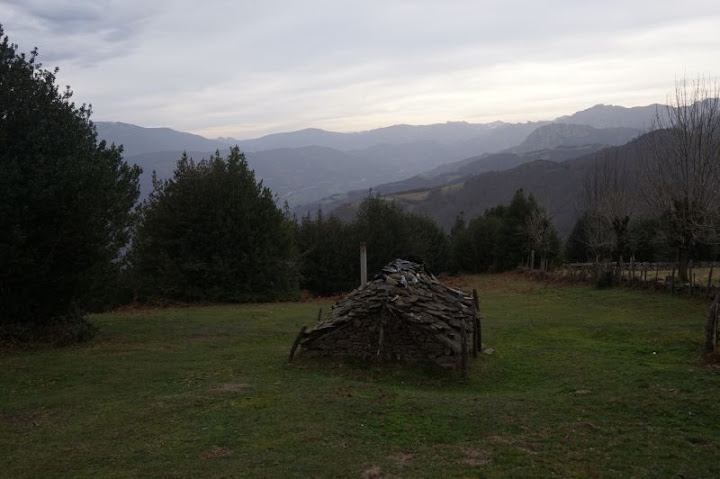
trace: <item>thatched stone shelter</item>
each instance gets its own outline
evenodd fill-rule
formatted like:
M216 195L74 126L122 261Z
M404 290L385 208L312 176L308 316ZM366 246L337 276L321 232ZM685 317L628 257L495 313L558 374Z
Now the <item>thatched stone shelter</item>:
M480 346L480 325L477 307L477 297L460 290L443 285L420 264L398 259L388 265L371 281L355 290L333 306L331 311L307 332L303 329L298 336L291 353L291 359L298 345L305 354L336 356L348 356L381 362L390 360L413 361L432 361L444 367L462 368L466 372L469 363L468 358L470 354L474 355Z

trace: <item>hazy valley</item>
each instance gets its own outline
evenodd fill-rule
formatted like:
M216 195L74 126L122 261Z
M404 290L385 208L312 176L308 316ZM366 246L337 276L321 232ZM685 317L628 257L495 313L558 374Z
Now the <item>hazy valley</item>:
M428 215L446 228L461 211L468 218L480 214L487 208L508 201L516 189L521 188L536 196L554 218L561 233L566 235L580 211L577 204L578 184L585 170L578 165L587 165L590 157L608 147L623 145L650 129L658 105L628 108L603 104L546 122L472 124L460 122L418 126L398 125L355 133L341 133L312 129L270 135L255 139L235 140L230 138L210 139L165 128L147 128L115 122L96 122L100 139L123 145L126 160L143 168L142 184L143 196L150 192L152 170L162 179L170 177L183 151L197 161L220 149L223 154L236 143L245 154L258 179L271 189L281 205L285 202L300 216L322 209L342 217L352 217L354 206L372 191L384 195L391 195L406 208Z

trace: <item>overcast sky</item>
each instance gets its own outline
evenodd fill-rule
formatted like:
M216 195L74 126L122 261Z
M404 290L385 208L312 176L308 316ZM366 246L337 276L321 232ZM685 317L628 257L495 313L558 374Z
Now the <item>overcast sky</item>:
M0 0L0 20L7 35L25 52L37 46L45 67L60 67L59 81L75 90L75 101L93 103L93 120L122 121L148 127L165 126L210 137L229 136L242 139L268 133L314 127L338 131L359 131L398 123L425 124L452 121L488 122L550 119L601 103L633 106L664 102L677 77L720 76L720 1L716 0L552 0L502 1L292 0L187 0Z

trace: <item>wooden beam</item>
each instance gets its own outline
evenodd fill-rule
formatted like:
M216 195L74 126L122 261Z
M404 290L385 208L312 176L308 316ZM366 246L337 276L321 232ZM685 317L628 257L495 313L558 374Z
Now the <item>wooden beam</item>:
M307 327L305 326L304 325L298 334L292 346L289 357L288 362L292 362L295 353L298 347L300 342L303 338L305 334Z

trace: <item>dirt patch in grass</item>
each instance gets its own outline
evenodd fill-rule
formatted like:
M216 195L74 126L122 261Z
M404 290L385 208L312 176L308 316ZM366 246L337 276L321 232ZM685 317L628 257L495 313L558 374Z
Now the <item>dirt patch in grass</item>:
M536 291L540 289L544 289L552 286L547 284L529 279L521 273L512 271L494 275L483 276L479 285L479 291L494 291L499 290L507 292L515 292L524 293Z
M534 455L537 454L537 449L532 445L526 442L520 440L516 440L511 438L507 438L500 436L490 436L489 439L491 442L500 444L507 445L517 448L517 449L530 455Z
M487 466L493 463L492 462L491 454L484 450L477 448L465 447L460 450L466 457L459 462L470 466L477 467Z
M41 425L44 419L46 419L48 415L45 413L34 411L33 412L14 414L0 413L0 424L4 424L17 427L37 427Z
M379 395L373 400L374 405L375 404L385 404L389 402L393 398L397 397L397 394L393 393L383 393Z
M415 455L411 453L403 453L401 452L390 456L390 459L394 461L399 467L407 466L411 462Z
M364 471L361 476L362 479L383 479L389 477L384 473L383 473L379 466L372 466L372 467Z
M466 289L470 289L473 282L472 280L473 278L469 276L460 276L440 275L438 278L439 281L448 286L455 288Z
M203 459L213 459L218 458L227 457L231 455L231 450L226 447L217 446L213 446L210 450L202 452L200 456Z
M707 366L712 369L716 370L720 370L720 352L715 352L706 355L702 360L701 363Z

